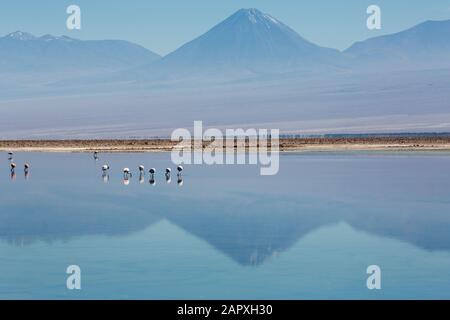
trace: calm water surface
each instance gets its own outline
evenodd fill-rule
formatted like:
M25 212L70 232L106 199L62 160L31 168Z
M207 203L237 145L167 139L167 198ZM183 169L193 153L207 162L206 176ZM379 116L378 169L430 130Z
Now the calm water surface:
M7 155L0 159L0 299L22 298L87 299L95 298L180 299L300 299L333 298L341 299L450 298L450 154L290 154L281 156L280 173L272 177L262 177L255 166L191 166L185 168L183 186L179 186L175 174L170 184L166 183L162 170L171 165L169 154L102 154L97 162L88 154L15 154L14 161L20 166L15 177L11 177ZM382 291L369 291L366 286L366 268L374 263L382 268ZM75 264L82 269L82 291L69 291L66 287L66 267ZM155 186L150 185L148 174L140 184L136 168L140 164L159 169ZM136 170L128 186L123 184L121 170L125 166ZM105 162L111 166L108 184L104 182L100 168ZM32 164L30 176L25 180L22 168L24 161Z

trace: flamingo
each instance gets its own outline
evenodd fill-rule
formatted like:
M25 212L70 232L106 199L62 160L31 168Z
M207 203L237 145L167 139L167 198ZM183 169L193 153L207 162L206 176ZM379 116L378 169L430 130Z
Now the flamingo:
M179 176L181 176L182 172L184 169L181 165L177 167L178 175Z
M124 176L123 179L123 184L127 186L128 185L130 184L130 179L132 176L132 174L129 168L124 168L123 171Z
M156 171L156 169L155 168L151 168L149 171L150 175L150 178L149 183L153 186L157 185L156 184L155 178L154 178Z
M138 169L139 169L140 173L139 179L139 183L142 183L140 184L144 183L145 169L146 168L142 165L140 165Z
M108 170L110 169L109 165L106 164L102 166L102 170L103 174L102 175L103 181L104 183L108 183L109 179L109 178Z
M123 171L124 175L124 179L128 179L127 180L131 177L132 177L132 174L129 168L124 168Z

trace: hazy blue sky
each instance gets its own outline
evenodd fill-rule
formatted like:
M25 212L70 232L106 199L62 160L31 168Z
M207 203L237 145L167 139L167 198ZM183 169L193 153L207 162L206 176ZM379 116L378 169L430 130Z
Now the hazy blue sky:
M347 47L355 41L382 34L400 31L425 20L437 20L450 19L450 0L347 0L343 1L329 0L304 1L300 0L131 0L124 1L90 0L42 0L38 1L14 0L0 3L0 36L18 30L41 35L48 33L58 35L64 34L81 39L124 39L140 44L160 54L166 54L188 41L201 34L239 9L254 7L272 15L287 24L307 39L321 45L343 49ZM382 7L383 21L383 29L379 31L369 31L366 27L366 7L371 4L376 4ZM82 10L82 31L70 31L65 28L66 7L71 4L78 4Z

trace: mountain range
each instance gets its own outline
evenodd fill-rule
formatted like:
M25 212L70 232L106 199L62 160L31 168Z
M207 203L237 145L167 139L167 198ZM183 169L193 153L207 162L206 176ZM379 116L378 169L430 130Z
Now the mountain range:
M129 74L120 73L126 78L136 74L171 75L221 72L266 74L299 71L345 70L374 68L379 72L383 67L388 70L397 69L437 68L450 66L450 21L428 21L402 32L370 39L356 43L343 52L334 49L318 46L307 40L277 19L256 9L241 9L231 16L201 36L185 44L178 49L164 57L140 46L126 41L107 40L99 41L82 41L65 36L57 37L49 35L38 37L20 31L12 33L0 39L0 72L21 72L25 73L42 72L59 72L67 70L100 70L104 72L123 70L130 70Z
M18 31L1 38L0 39L0 72L23 72L27 73L40 72L57 72L83 69L116 70L151 63L159 59L160 56L138 45L125 41L113 40L91 41L84 41L64 36L59 37L48 35L37 37L28 33Z
M206 125L224 128L278 128L284 133L316 134L329 133L450 132L450 113L447 102L450 98L450 21L427 21L405 31L356 43L346 50L341 51L315 45L274 17L254 9L242 9L197 38L164 57L142 47L125 41L83 41L64 36L58 37L47 35L38 37L22 32L15 32L0 39L0 138L116 138L170 136L173 129L190 127L194 120L203 120Z
M365 41L356 43L342 53L349 57L354 67L360 66L363 64L374 67L405 68L415 69L420 68L429 68L450 67L450 20L444 21L427 21L407 30L394 34L372 38Z

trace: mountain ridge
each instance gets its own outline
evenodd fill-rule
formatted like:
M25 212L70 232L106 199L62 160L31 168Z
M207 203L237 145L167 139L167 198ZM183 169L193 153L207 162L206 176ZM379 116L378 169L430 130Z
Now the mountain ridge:
M27 73L53 71L58 72L80 68L90 70L97 68L103 70L98 79L107 81L110 75L114 82L118 77L130 80L161 79L202 76L240 78L254 75L279 74L298 72L324 72L346 70L361 70L372 69L378 72L400 69L412 69L450 67L450 40L450 20L429 20L397 33L379 36L356 42L348 48L342 51L336 49L319 46L304 38L295 31L273 16L253 8L239 10L198 37L184 44L177 49L163 57L139 45L123 40L81 40L65 36L42 35L38 37L30 33L17 31L0 38L0 72L18 72Z
M153 62L161 57L157 54L139 45L123 40L82 40L73 38L66 36L55 36L48 34L39 37L27 32L16 31L0 38L0 72L46 72L82 69L100 68L101 69L124 69Z
M405 68L430 67L450 67L450 20L428 20L412 27L396 33L371 38L356 42L342 53L349 55L356 65L363 63L377 67Z

